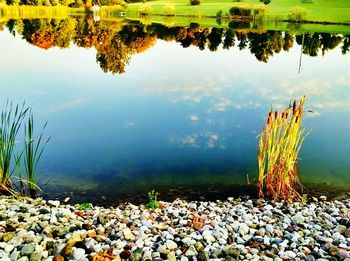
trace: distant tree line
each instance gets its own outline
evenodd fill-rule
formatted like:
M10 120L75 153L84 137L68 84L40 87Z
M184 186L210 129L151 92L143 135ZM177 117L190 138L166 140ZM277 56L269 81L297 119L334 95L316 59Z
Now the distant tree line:
M275 31L255 32L248 29L240 29L238 24L232 23L229 28L208 28L193 24L189 27L167 27L159 24L145 25L138 23L123 25L114 21L106 21L94 22L92 18L82 17L74 18L73 17L63 20L48 19L18 20L10 20L5 24L12 34L19 34L28 42L45 50L55 46L66 49L72 43L80 47L89 48L95 48L97 52L96 59L103 71L119 74L125 72L125 67L129 62L132 55L142 52L154 45L157 39L179 42L182 47L196 46L201 50L208 49L214 52L221 47L226 50L236 46L241 50L248 49L260 62L267 62L271 56L282 51L287 51L296 43L303 46L303 53L312 56L322 55L340 45L343 54L348 53L350 48L350 35L340 36L327 33L307 33L303 35L295 35L288 32Z

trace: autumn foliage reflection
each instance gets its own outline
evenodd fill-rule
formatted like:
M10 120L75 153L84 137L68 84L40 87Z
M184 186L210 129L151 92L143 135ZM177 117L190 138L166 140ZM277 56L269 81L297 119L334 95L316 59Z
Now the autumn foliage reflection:
M287 32L244 29L240 25L232 24L227 28L210 28L202 27L197 24L192 24L188 27L169 27L159 24L144 25L136 22L130 23L123 21L95 21L90 17L71 17L63 20L51 19L36 19L10 20L5 24L12 34L19 34L31 44L43 49L48 49L54 47L67 48L72 44L85 48L93 48L97 51L96 60L104 72L110 72L114 74L125 73L125 66L129 63L131 56L145 51L154 45L158 39L166 41L175 41L185 48L192 46L202 50L207 49L211 51L215 51L221 48L228 50L236 46L239 50L248 49L260 62L268 62L273 55L291 49L295 43L302 46L303 53L312 56L322 54L342 44L341 48L343 55L350 50L350 35L341 36L324 33L307 33L303 35Z

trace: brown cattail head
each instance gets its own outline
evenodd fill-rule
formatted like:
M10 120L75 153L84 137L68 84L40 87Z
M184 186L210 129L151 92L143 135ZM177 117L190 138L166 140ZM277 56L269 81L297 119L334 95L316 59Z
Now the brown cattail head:
M283 120L285 116L285 112L283 112L281 118Z
M298 114L301 118L302 117L303 111L303 109L301 105L298 110Z
M293 115L295 115L296 109L296 104L297 106L296 101L297 100L294 100L293 105Z
M272 113L271 111L268 116L267 123L269 125L271 123Z
M300 116L296 116L295 123L298 123L299 117Z
M289 109L287 109L285 113L285 119L287 119L289 114Z
M278 119L278 111L275 111L275 119Z

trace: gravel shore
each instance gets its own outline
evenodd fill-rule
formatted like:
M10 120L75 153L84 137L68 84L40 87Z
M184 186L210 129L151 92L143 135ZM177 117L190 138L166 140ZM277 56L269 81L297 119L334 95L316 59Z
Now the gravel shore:
M141 205L123 204L114 208L102 208L96 206L88 210L78 210L78 205L74 206L51 200L19 198L0 196L0 261L15 260L23 261L54 260L92 260L96 261L121 260L280 260L343 260L350 261L350 200L334 201L327 201L325 197L311 198L308 202L288 204L281 202L266 201L262 199L230 198L224 201L206 202L188 202L178 199L172 202L161 202L160 209L150 210Z

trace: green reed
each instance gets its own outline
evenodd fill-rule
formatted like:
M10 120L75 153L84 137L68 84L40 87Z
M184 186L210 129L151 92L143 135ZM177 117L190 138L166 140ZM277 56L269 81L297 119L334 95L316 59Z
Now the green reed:
M22 123L29 109L25 104L19 105L14 106L12 102L6 101L3 109L1 113L0 122L0 193L9 193L13 192L12 187L13 183L11 178L13 173L11 169L11 163L14 156L14 151L16 143L16 138L19 131Z
M39 161L42 155L44 149L48 142L49 142L50 138L43 142L43 131L47 124L46 122L41 133L36 139L34 136L34 124L33 115L31 111L29 116L27 124L25 126L25 143L23 159L25 168L26 178L29 193L31 197L36 197L36 192L38 188L37 183L38 176L37 167Z
M2 110L0 120L0 194L6 193L16 194L16 189L23 194L28 194L33 197L36 196L38 178L37 166L43 152L44 148L49 141L49 139L43 141L43 131L47 125L45 124L42 131L38 137L34 137L34 123L33 114L30 107L25 106L25 102L21 105L14 105L12 102L6 101ZM24 122L26 122L24 126L24 143L17 140L18 133L22 127ZM13 173L17 170L17 174L19 181L19 188L16 184ZM22 151L18 148L18 144L23 144L23 149ZM25 177L22 173L22 166L24 165Z
M300 102L294 101L292 109L292 113L290 113L291 107L287 108L281 113L276 112L274 113L270 112L266 124L261 133L259 142L258 159L259 168L258 185L259 195L262 196L266 195L275 199L296 200L300 200L302 197L300 192L302 187L299 177L298 168L298 156L300 149L305 137L305 130L302 126L303 106L306 97L303 97Z

